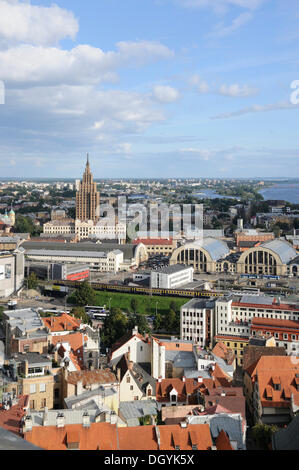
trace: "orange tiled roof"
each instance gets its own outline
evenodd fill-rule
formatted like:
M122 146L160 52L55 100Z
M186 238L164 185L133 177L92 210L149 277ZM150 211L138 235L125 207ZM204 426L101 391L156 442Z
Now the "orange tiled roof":
M19 396L19 400L17 404L13 406L8 410L0 409L0 427L1 427L15 434L20 434L21 422L25 412L24 410L28 407L29 401L29 395Z
M259 397L263 407L282 407L286 408L290 407L290 402L288 398L293 393L294 401L299 402L299 391L297 388L296 379L299 380L299 357L289 356L262 356L257 362L254 367L249 368L252 381L258 381ZM275 385L280 385L279 390L276 389Z
M221 430L221 431L218 436L215 443L216 445L217 450L234 450L234 449L231 444L228 436L224 430Z
M158 426L160 437L160 447L158 443L155 426L122 427L118 428L110 423L91 423L90 428L85 428L81 425L67 425L63 428L58 428L54 426L34 426L32 431L26 433L24 437L26 441L28 441L41 448L48 450L66 450L69 445L77 444L80 450L170 450L174 450L176 445L180 446L180 450L192 450L192 445L197 446L197 450L210 450L212 445L210 429L208 424L196 424L183 428L179 425L170 425Z
M169 379L162 379L161 382L157 381L156 388L156 398L158 402L169 401L169 395L172 389L175 389L178 393L178 402L186 401L187 395L191 395L199 389L202 388L202 383L200 383L195 379L186 378L184 383L183 380L176 378L171 378Z
M71 349L70 356L71 359L78 371L84 367L83 360L83 347L84 341L88 338L84 334L80 332L75 332L77 333L73 333L61 336L52 336L52 344L55 346L61 343L69 343ZM64 355L65 349L63 345L61 345L58 352L62 358Z
M191 341L190 343L186 342L181 342L180 340L174 341L176 340L170 341L163 341L163 339L159 339L154 337L152 339L156 341L159 345L160 346L164 346L165 350L172 351L185 351L192 352L194 344Z
M224 360L230 365L232 364L235 358L235 356L232 349L228 348L224 343L220 341L215 346L212 351L213 354L220 358Z
M61 316L57 317L52 316L50 317L43 318L44 325L52 332L73 331L78 329L81 323L81 320L77 319L70 315L65 313L64 312Z

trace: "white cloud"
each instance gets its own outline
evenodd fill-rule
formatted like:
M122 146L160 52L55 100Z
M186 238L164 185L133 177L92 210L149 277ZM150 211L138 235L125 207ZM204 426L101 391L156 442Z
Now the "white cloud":
M249 96L256 95L258 91L256 88L250 87L246 85L241 86L238 84L233 84L228 86L226 85L221 85L218 91L219 94L232 97L245 97Z
M212 32L208 34L208 37L221 38L229 35L233 33L252 19L253 19L253 14L250 12L243 12L245 13L241 13L238 17L234 18L232 22L229 26L225 26L222 24L218 25Z
M283 110L298 109L299 105L294 105L289 102L279 102L281 103L277 103L265 105L255 105L248 107L235 111L221 114L213 116L212 119L227 119L244 115L248 114L266 112L272 111Z
M193 155L205 161L207 161L211 159L215 152L210 150L193 148L184 148L180 150L181 153L186 154Z
M5 0L0 0L0 39L10 42L22 42L41 45L46 45L55 44L64 38L69 38L74 39L79 29L78 23L73 13L61 8L56 5L51 5L50 7L36 6L16 0L11 1Z
M67 83L72 84L95 84L105 81L113 82L117 81L116 69L134 64L140 64L142 58L143 62L169 58L174 55L167 47L161 44L147 42L129 43L122 42L117 44L118 50L105 52L100 49L87 45L79 45L70 50L65 50L55 47L47 47L24 44L0 51L0 78L7 82L49 84Z
M175 0L178 4L184 7L193 8L208 8L213 10L217 13L223 13L227 12L229 8L234 7L239 7L245 9L251 10L255 10L263 4L269 0Z
M258 89L247 85L241 85L237 83L236 84L226 85L225 84L218 86L214 85L210 85L205 81L198 75L194 74L189 80L189 84L196 89L199 93L204 94L210 93L213 94L218 94L231 97L246 97L258 94Z
M199 93L206 94L204 93L209 93L210 89L208 84L203 80L202 80L200 76L196 74L194 74L190 79L189 81L190 85L195 87Z
M153 89L153 94L154 98L163 103L168 103L177 101L180 97L180 94L178 90L170 86L156 85Z

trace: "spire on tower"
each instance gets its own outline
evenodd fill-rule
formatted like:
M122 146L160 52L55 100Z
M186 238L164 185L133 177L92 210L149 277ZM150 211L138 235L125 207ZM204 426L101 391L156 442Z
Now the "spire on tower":
M86 166L89 166L89 153L87 153L87 159Z

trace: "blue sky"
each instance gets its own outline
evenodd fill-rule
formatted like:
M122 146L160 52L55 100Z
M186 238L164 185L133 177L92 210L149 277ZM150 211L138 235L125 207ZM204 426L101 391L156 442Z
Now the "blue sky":
M0 109L0 172L3 177L79 177L83 171L86 152L90 153L92 169L96 178L159 177L297 177L299 168L298 127L299 105L291 101L291 83L299 78L299 10L297 1L287 0L83 0L45 1L0 0L0 79L5 91Z

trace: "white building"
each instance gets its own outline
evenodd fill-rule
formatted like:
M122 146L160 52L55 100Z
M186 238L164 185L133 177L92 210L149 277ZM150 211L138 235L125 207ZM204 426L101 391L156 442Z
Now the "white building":
M207 347L212 343L215 332L215 300L200 300L195 298L183 305L180 312L180 339L192 341L202 347Z
M184 265L172 265L174 266L169 266L160 270L151 272L151 288L174 289L185 285L189 283L193 282L193 275L194 271L193 267Z
M29 260L42 261L49 263L59 263L59 262L88 264L91 270L105 272L117 272L119 271L124 260L123 257L123 252L119 250L114 250L109 252L97 251L77 251L63 250L38 250L30 249L26 254Z
M79 240L90 238L107 239L126 240L126 224L117 222L113 219L101 218L97 223L91 220L85 221L66 219L68 220L53 220L43 225L43 230L44 234L53 235L51 234L60 235L64 235L68 234L77 235Z
M8 297L19 290L23 286L24 278L24 250L21 248L12 252L6 251L0 252L0 297Z

